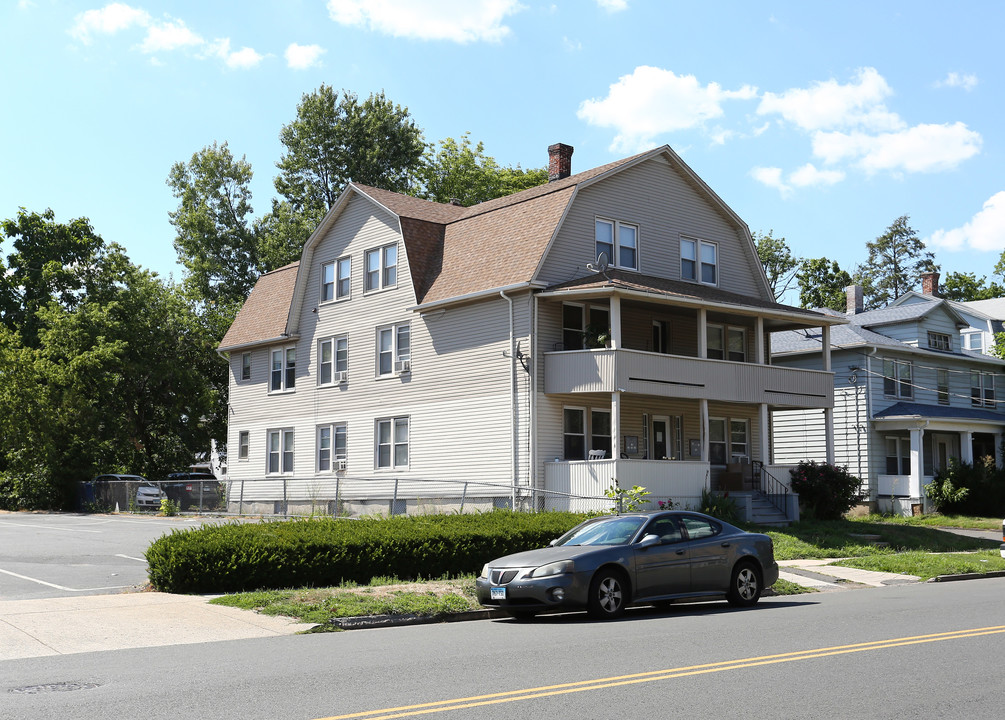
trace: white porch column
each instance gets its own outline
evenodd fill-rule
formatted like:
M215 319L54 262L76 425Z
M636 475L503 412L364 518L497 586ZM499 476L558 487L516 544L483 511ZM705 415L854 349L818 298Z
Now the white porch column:
M766 364L765 352L764 331L764 322L762 317L759 316L756 318L755 329L756 334L755 339L755 355L757 364Z
M699 308L698 313L698 357L702 359L707 358L707 314L705 308Z
M994 433L995 461L997 467L1002 467L1002 449L1001 449L1003 437L1002 433Z
M822 328L822 342L823 364L823 371L832 371L831 361L830 326L825 324Z
M620 414L621 392L616 391L612 393L611 406L611 446L612 444L611 456L616 459L620 457L621 448L620 435Z
M825 424L825 457L827 463L833 465L835 462L835 440L834 427L833 408L824 408Z
M761 462L767 465L771 465L771 452L769 422L769 409L766 403L759 404L759 424L760 456Z
M973 464L974 460L973 453L973 432L968 430L961 433L961 449L960 460L969 464Z
M923 454L922 450L924 429L920 427L910 429L910 460L911 470L909 480L908 495L914 499L922 496Z
M704 397L699 400L700 427L701 431L701 460L704 462L709 462L709 425L708 402Z
M610 299L611 346L612 349L620 349L622 342L621 338L622 332L620 297L614 294Z

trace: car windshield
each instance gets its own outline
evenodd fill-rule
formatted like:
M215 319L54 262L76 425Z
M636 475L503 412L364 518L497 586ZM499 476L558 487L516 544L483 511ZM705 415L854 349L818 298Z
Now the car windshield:
M618 545L628 543L636 534L647 518L633 517L615 517L590 523L574 529L557 541L555 545Z

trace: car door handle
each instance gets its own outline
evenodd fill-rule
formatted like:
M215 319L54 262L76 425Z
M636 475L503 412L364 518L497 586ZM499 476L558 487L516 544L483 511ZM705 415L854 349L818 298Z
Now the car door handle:
M726 548L730 547L731 543L727 542L722 542L721 545L721 547Z
M678 550L674 552L676 552L676 555L684 555L686 551L682 550Z

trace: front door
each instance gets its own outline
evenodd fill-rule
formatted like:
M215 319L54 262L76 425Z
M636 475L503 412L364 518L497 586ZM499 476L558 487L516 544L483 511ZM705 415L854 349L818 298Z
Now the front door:
M956 437L950 434L938 433L933 433L932 439L933 445L933 468L934 472L945 471L948 467L950 458L958 456L958 452L955 447L956 443Z
M663 416L654 416L652 424L653 428L652 438L653 442L653 452L651 458L659 460L669 458L669 417Z

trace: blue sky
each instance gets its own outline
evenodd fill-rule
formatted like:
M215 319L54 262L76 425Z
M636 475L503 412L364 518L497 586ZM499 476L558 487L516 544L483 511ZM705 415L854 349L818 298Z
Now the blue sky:
M170 166L217 140L253 164L254 208L259 215L269 208L282 125L293 120L300 97L324 83L365 95L379 91L408 109L430 143L467 132L503 165L544 166L549 143L574 145L573 172L667 143L757 232L775 231L800 257L829 257L849 271L866 258L865 245L905 213L944 270L990 275L1005 245L1005 67L998 34L1005 23L1005 5L997 2L740 2L696 3L632 0L335 0L231 3L10 0L0 8L0 98L0 218L13 217L20 206L39 211L51 206L60 221L86 215L104 239L122 244L138 264L180 279L167 213L178 206L165 182Z

